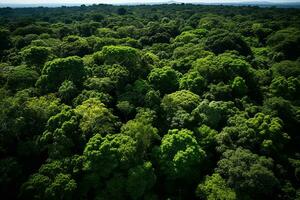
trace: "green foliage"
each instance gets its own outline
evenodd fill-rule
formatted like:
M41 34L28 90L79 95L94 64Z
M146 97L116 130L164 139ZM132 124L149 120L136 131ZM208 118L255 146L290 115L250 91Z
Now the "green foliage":
M76 182L72 179L71 179L70 175L60 174L58 174L53 181L47 188L45 192L45 195L50 199L59 199L57 198L64 199L72 199L72 193L76 188L77 187Z
M8 88L14 90L18 90L28 88L34 86L34 84L37 80L39 76L37 72L33 70L28 67L24 66L17 66L10 70L7 75L7 81L6 83Z
M142 199L146 200L171 199L236 199L243 200L258 199L291 200L300 199L299 181L300 177L299 129L300 125L300 58L299 41L300 13L294 4L289 4L286 8L262 6L229 6L185 4L177 4L122 6L95 4L55 8L0 8L0 190L2 199L94 199L103 200Z
M217 147L222 151L225 149L231 149L232 147L236 148L240 146L244 148L247 148L253 151L258 150L263 153L270 154L276 152L280 153L289 138L287 134L283 132L282 121L280 118L274 118L268 115L262 113L258 113L252 118L248 118L242 115L236 115L232 117L228 120L229 126L224 128L221 133L217 136L219 145L221 146Z
M241 77L235 77L231 85L233 92L234 96L240 97L246 95L247 91L247 86L245 80Z
M156 177L151 162L146 162L141 165L139 165L129 170L129 173L127 183L127 190L130 195L131 199L138 199L144 196L146 192L148 192L154 185L156 181Z
M44 64L48 59L51 53L49 48L47 47L38 47L32 46L34 47L31 47L22 51L22 56L25 62L28 66L35 66L39 72L41 71L42 67Z
M90 90L94 90L96 91L108 93L109 92L113 89L113 81L108 77L101 78L95 77L89 77L91 78L87 78L85 82L83 84L86 89Z
M138 52L136 49L130 47L120 46L107 46L105 47L104 47L100 54L95 54L94 57L96 63L104 63L109 65L112 64L119 64L126 67L133 67L137 65L139 61L139 57Z
M63 41L58 48L59 48L60 55L63 57L74 56L83 56L89 53L90 52L90 48L88 43L86 39L76 36L66 36Z
M225 82L229 80L233 79L237 76L242 76L240 77L246 78L250 76L250 64L241 57L228 53L225 53L218 56L208 56L204 58L201 58L196 61L193 66L194 70L198 71L200 75L204 77L208 82L212 82L217 83L215 82L223 81Z
M224 176L227 183L230 187L234 188L237 193L237 197L242 199L253 198L262 198L271 197L273 193L269 193L275 188L278 187L279 182L272 171L273 163L272 159L257 155L252 153L248 150L239 148L236 150L230 150L226 151L223 155L223 159L218 162L218 166L217 171L220 175Z
M195 130L195 134L197 138L197 140L199 144L207 153L208 154L212 154L217 144L216 137L218 133L216 130L210 128L209 126L205 125L201 125L200 127Z
M73 105L76 106L83 104L81 103L91 98L95 98L102 102L103 104L107 105L111 103L112 98L109 94L101 92L97 92L96 90L82 90L82 91L77 97L73 99Z
M83 148L79 146L85 141L85 136L81 132L79 128L79 120L74 111L67 107L57 114L51 117L47 122L46 129L42 135L39 139L39 143L47 150L50 158L60 158L72 155Z
M43 131L47 122L50 117L55 115L59 113L64 107L64 105L61 105L60 100L53 95L46 95L48 96L35 97L31 98L26 102L24 110L26 115L34 126L33 125L34 129L32 130L38 133L39 133Z
M116 85L117 89L124 87L124 85L128 82L129 76L129 72L126 68L119 65L112 65L114 66L109 66L106 72L106 76L110 78L114 83Z
M187 73L183 75L183 76L180 80L180 89L185 89L195 93L201 95L204 90L206 86L206 81L199 73L195 72L192 71L192 72Z
M195 119L195 120L199 122L199 124L205 124L213 128L218 129L224 125L229 116L230 116L235 113L235 108L233 102L213 101L209 102L208 100L203 100L193 111L193 115Z
M160 91L162 95L163 94L170 93L175 91L178 89L179 83L178 84L179 75L176 71L169 67L165 67L161 68L156 68L152 70L148 77L149 82L152 84L155 89Z
M125 15L127 11L125 8L122 7L118 9L117 12L119 15Z
M201 199L214 200L236 200L236 193L231 188L230 189L226 183L226 181L217 173L215 173L210 176L208 176L206 177L204 182L198 185L196 192L197 196L201 198Z
M59 86L58 93L60 97L63 101L68 102L76 95L77 91L77 89L73 82L71 81L65 80L67 81L64 81L60 87Z
M85 159L84 164L84 169L93 173L95 173L95 180L99 177L106 177L110 176L112 172L120 170L128 170L132 164L137 159L136 156L137 151L136 146L136 142L129 136L121 134L107 135L103 138L100 134L96 134L90 139L85 148L83 155Z
M82 60L78 57L70 57L66 58L59 58L52 61L46 63L42 71L42 75L41 75L36 84L39 87L45 92L57 91L61 84L66 80L72 81L74 84L80 86L85 77L85 72Z
M63 163L59 161L53 161L53 162L45 164L39 169L39 173L33 174L29 179L29 180L22 185L20 196L26 199L28 198L33 199L47 199L51 200L58 199L70 199L74 198L74 193L77 189L77 185L75 181L70 174L66 174L66 170L63 167Z
M272 80L270 87L270 93L274 95L275 96L281 96L287 99L295 99L299 98L300 87L300 83L299 79L294 77L289 77L287 80L286 78L282 76L278 76Z
M96 52L93 56L94 62L99 65L105 64L106 65L113 65L115 64L120 65L127 68L130 73L130 77L135 79L140 76L145 76L145 74L149 71L149 67L147 63L143 63L141 59L141 52L134 48L126 46L104 46L101 52Z
M174 111L176 111L176 109L182 109L187 111L190 112L200 103L200 97L197 95L187 90L181 90L171 94L165 95L163 99L161 104L162 108L165 112L170 113Z
M137 147L140 152L144 154L145 154L146 150L152 145L153 140L158 139L160 139L158 135L158 130L152 125L155 114L153 111L147 110L143 111L143 110L137 114L135 119L129 121L121 127L121 133L125 135L131 136L133 138L137 141Z
M189 128L190 123L193 121L191 113L197 106L200 102L200 97L197 95L187 90L181 90L175 92L171 94L165 95L161 102L161 107L163 114L162 114L164 117L166 121L166 125L167 127L178 128Z
M189 179L193 176L195 176L199 173L198 168L201 168L201 166L204 162L206 155L205 151L200 147L193 133L187 129L177 130L179 129L169 130L169 132L162 138L162 142L157 151L157 159L160 164L162 173L169 179Z
M219 54L223 53L228 50L235 50L244 56L251 55L251 50L247 43L243 40L242 36L239 35L235 33L231 33L227 31L223 30L215 30L217 31L212 31L208 37L205 43L206 49L207 49L215 53L215 54Z
M280 30L276 32L269 37L267 41L267 44L273 48L276 52L281 53L283 54L282 59L289 59L293 60L299 57L300 45L300 38L299 33L300 33L299 29L295 28L289 28L281 30Z
M223 83L224 82L220 82L217 84L211 84L208 86L209 90L209 91L204 94L203 96L208 99L213 100L225 101L232 100L232 90L231 86Z
M133 84L129 84L124 88L123 93L119 95L119 99L122 101L127 101L136 106L141 106L144 104L145 98L146 95L151 88L150 84L145 80L137 79Z
M223 28L224 26L224 22L226 22L225 18L224 17L212 14L208 14L208 15L200 19L199 22L198 26L202 28L204 28L210 30L214 29L215 28Z
M275 76L279 76L279 75L283 76L287 78L291 76L292 76L296 77L300 75L300 71L299 69L300 63L297 61L291 61L287 60L285 61L284 61L277 63L274 64L271 69Z
M76 107L74 111L77 114L81 116L80 118L80 122L79 126L83 133L89 135L93 135L97 133L104 135L111 133L113 133L118 125L117 117L113 115L109 109L105 107L105 105L98 100L93 98L90 98L82 103L82 104Z

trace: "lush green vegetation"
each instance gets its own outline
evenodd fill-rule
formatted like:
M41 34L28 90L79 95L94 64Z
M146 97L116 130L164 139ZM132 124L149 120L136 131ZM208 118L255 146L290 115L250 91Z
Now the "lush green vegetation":
M149 199L257 200L274 199L291 200L300 199L300 31L300 13L298 9L181 5L166 5L121 7L105 5L75 7L11 9L0 8L0 175L1 199L101 199L105 200L124 199Z

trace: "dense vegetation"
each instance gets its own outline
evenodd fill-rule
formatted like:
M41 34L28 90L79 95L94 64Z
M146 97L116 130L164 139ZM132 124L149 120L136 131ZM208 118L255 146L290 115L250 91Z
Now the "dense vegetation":
M11 9L7 8L0 9L0 175L1 199L153 199L261 200L270 199L300 200L300 33L300 13L298 9L181 5L166 5L121 7L105 5L75 7Z

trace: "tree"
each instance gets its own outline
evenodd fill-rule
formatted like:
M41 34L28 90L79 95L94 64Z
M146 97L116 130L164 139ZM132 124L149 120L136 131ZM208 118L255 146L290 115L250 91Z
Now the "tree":
M125 124L121 127L121 133L125 135L131 136L133 138L137 141L137 148L140 153L145 154L147 150L152 144L154 140L161 139L158 135L158 130L152 125L155 115L156 114L152 111L148 110L142 110L136 115L136 119L130 120Z
M209 91L203 94L203 95L206 99L218 101L228 101L233 100L232 91L232 87L229 85L222 83L224 82L220 82L217 84L210 84L208 85Z
M208 100L204 100L193 110L192 115L194 116L195 120L199 125L203 124L207 125L212 128L217 129L224 126L229 116L233 115L236 111L236 109L234 106L233 102L213 101L209 102Z
M127 186L127 190L129 194L132 199L137 199L141 198L146 195L145 194L151 190L154 185L156 181L156 176L151 162L147 161L149 162L145 162L142 164L130 169L128 173Z
M213 155L215 150L215 148L217 144L216 135L217 137L218 133L216 130L210 128L209 126L205 125L201 125L201 126L195 129L194 131L198 142L201 147L206 151L208 155Z
M130 47L122 46L107 46L102 49L102 51L95 54L94 55L94 59L96 63L104 63L110 65L116 64L120 64L122 66L130 68L135 66L138 64L139 60L140 59L138 50Z
M22 56L25 62L28 66L35 67L38 72L41 72L43 66L49 57L51 52L50 53L50 49L47 47L38 47L35 46L31 47L22 51Z
M206 81L199 73L195 72L192 71L192 72L187 73L183 75L183 76L180 80L180 89L190 90L190 91L195 93L199 95L201 95L204 90L206 86Z
M28 198L32 197L33 192L35 195L33 198L35 199L46 198L44 192L46 188L50 185L50 181L49 177L39 174L33 174L27 182L23 184L21 191L21 195L20 196L24 198Z
M112 65L117 64L127 68L130 73L130 78L134 80L138 77L141 76L145 76L148 71L150 70L148 65L146 64L148 63L143 63L141 59L141 52L134 48L126 46L107 46L103 47L102 51L94 53L93 58L95 63L99 65L105 64L108 65Z
M290 100L296 99L299 97L300 87L300 82L298 78L292 77L286 78L282 76L276 76L272 81L270 87L270 93L275 96L281 96L287 99L292 99Z
M200 97L197 95L187 90L181 90L170 94L164 96L164 97L161 104L163 110L168 113L174 111L178 109L182 109L187 111L190 112L197 107L197 106L200 102Z
M76 25L76 28L80 35L84 37L92 36L101 25L100 23L93 21L92 22L86 23L84 23L82 22Z
M53 181L47 188L45 192L45 194L46 198L53 199L72 199L73 197L72 193L76 190L77 186L76 181L72 179L70 175L62 174L61 173L57 175Z
M174 39L174 42L183 42L185 44L190 43L194 43L199 42L197 41L207 35L208 31L205 29L197 29L195 30L189 31L185 31L183 32Z
M114 87L114 82L108 77L99 78L97 77L88 77L83 84L84 88L90 90L92 90L100 92L108 93L112 91Z
M82 60L78 57L74 56L74 57L61 58L55 59L52 61L46 63L42 71L42 74L36 83L37 87L38 87L44 92L52 92L57 91L61 84L66 80L72 81L76 86L81 86L86 74Z
M279 117L284 123L285 127L288 127L289 132L289 136L290 135L296 136L295 135L298 129L297 127L299 126L300 122L299 118L297 114L297 109L298 107L293 106L292 102L281 97L271 97L273 98L268 98L264 100L263 107L263 111L267 114L275 117Z
M191 114L192 112L197 106L200 102L200 97L197 95L187 90L182 90L169 94L164 96L164 97L161 102L161 108L163 112L163 116L166 122L164 126L168 127L172 126L170 127L176 128L174 127L180 128L187 127L184 125L187 125L192 119L191 120L192 115ZM174 123L171 122L173 121Z
M218 163L218 167L215 171L224 177L227 183L230 187L234 188L237 193L238 199L257 198L261 198L272 197L272 191L277 187L279 183L277 179L274 175L272 171L273 163L272 159L261 156L251 153L251 151L240 148L234 150L229 150L224 153L222 159Z
M151 90L151 86L149 84L146 80L138 79L132 84L128 84L124 89L122 93L120 93L118 99L122 101L127 101L136 106L136 107L143 106L144 104L146 94Z
M269 155L276 154L280 153L286 143L289 139L289 136L283 132L283 123L281 119L277 117L272 117L268 115L262 113L258 113L252 118L246 117L248 115L238 114L228 119L228 127L225 127L217 137L217 140L219 144L219 149L223 151L229 149L240 147L246 148L254 151L258 151L265 154Z
M29 98L26 102L24 106L24 114L30 123L30 130L28 126L28 128L31 132L37 134L37 135L43 132L49 118L57 114L62 110L64 109L65 105L64 105L60 103L60 99L56 97L53 95L49 94L44 96L39 97L35 97Z
M162 139L161 145L158 148L156 153L159 164L160 164L162 173L169 179L173 180L174 179L191 179L191 177L196 177L199 173L199 169L203 163L205 159L206 155L205 151L200 147L192 131L185 129L180 130L174 129L169 131Z
M136 27L133 25L130 25L126 26L122 26L117 29L117 31L121 38L125 38L128 37L132 38L136 38L140 35L138 30L137 27Z
M90 53L90 48L88 43L87 40L81 37L72 35L64 38L62 43L59 46L59 55L63 57L74 56L79 56L81 57L89 53Z
M296 61L295 61L285 60L287 61L282 61L273 65L272 65L271 69L274 75L277 76L283 76L287 78L292 76L296 77L300 75L300 70L299 65L300 67L300 62Z
M241 35L235 33L231 33L227 31L221 30L215 30L217 31L212 31L208 37L205 43L206 47L206 49L211 51L215 53L215 54L219 54L223 53L227 50L234 50L238 51L241 55L246 56L251 55L252 53L250 48L246 42L244 40Z
M67 81L64 81L60 87L59 86L58 93L60 98L65 102L69 102L71 101L74 96L75 98L76 92L77 94L77 89L73 82L71 81L65 80Z
M60 199L74 199L74 194L77 189L77 184L70 174L67 174L67 171L63 167L63 163L60 161L54 161L49 163L42 165L38 172L29 177L29 179L22 185L21 190L20 197L25 199L29 198L32 199L45 199L49 200Z
M79 126L84 135L90 136L93 135L97 133L102 135L104 136L107 134L114 133L114 132L118 126L118 118L112 114L110 110L102 103L97 99L92 98L85 101L80 105L75 108L74 112L79 115L81 116Z
M204 77L209 83L217 83L221 81L225 82L225 83L233 79L237 76L239 76L245 79L249 79L252 75L250 71L251 65L241 57L235 55L230 53L224 53L217 56L209 56L196 60L193 65L193 70L198 71L200 75Z
M47 122L46 129L40 137L38 141L41 146L43 150L47 150L49 158L58 159L73 155L75 153L82 152L83 147L82 146L89 138L85 136L79 128L79 118L74 111L68 107L66 107L59 113L51 117Z
M253 24L251 28L252 28L252 31L255 36L259 38L260 43L265 44L268 36L272 33L273 30L269 28L266 28L262 25L264 24L258 23L254 23L256 24Z
M116 65L110 66L108 67L106 73L105 71L105 75L111 79L115 84L117 89L120 89L124 87L129 81L129 73L128 69L119 65L115 64Z
M104 137L99 134L96 134L90 139L85 148L83 155L85 159L84 164L84 169L88 172L98 175L94 177L96 179L100 177L109 177L114 171L123 170L128 170L135 162L137 158L136 157L137 150L136 147L136 142L129 136L121 134L115 134L113 135L109 134Z
M22 66L17 66L10 70L7 75L7 81L6 83L8 88L14 90L19 90L27 88L34 86L34 83L38 80L39 76L37 72L36 71L29 68L30 67Z
M203 28L210 30L214 29L215 28L222 28L226 25L223 23L227 21L226 20L224 17L217 15L209 14L209 15L204 17L200 19L199 23L198 25L197 23L198 27Z
M13 97L5 97L0 103L1 110L0 115L1 132L0 137L1 146L0 151L4 157L9 156L9 157L13 156L17 157L21 165L25 168L32 169L38 167L40 159L40 154L42 150L38 145L36 141L45 129L46 122L51 116L56 114L63 108L60 104L58 99L51 95L38 98L33 96L33 90L28 89L17 92ZM35 160L35 164L31 163Z
M98 28L96 32L96 34L98 37L107 38L105 39L114 38L118 38L118 33L110 28Z
M203 183L199 184L196 190L196 194L200 199L211 200L235 200L237 199L235 191L230 188L227 184L225 180L217 173L215 173L210 176L206 176L205 180Z
M82 91L78 96L73 99L72 103L74 106L78 106L82 104L85 101L92 98L96 98L97 99L102 103L106 105L110 105L112 100L112 98L109 94L102 92L98 92L95 90L82 90Z
M233 92L234 96L237 96L238 97L246 95L247 91L247 86L245 80L241 77L237 76L239 77L235 77L231 85Z
M179 77L179 73L171 68L169 67L164 67L162 68L154 68L150 73L148 77L149 82L152 84L155 89L160 91L162 95L168 93L166 94L173 92L177 90L179 85L178 81Z
M288 59L294 60L298 58L300 54L299 55L300 47L300 38L299 33L300 33L299 29L293 28L286 28L288 29L283 29L276 32L269 37L267 41L267 44L273 48L276 52L284 54L281 60Z

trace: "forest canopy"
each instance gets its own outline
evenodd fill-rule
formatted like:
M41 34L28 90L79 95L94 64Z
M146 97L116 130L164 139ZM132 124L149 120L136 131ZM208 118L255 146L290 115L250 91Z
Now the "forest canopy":
M106 200L131 199L135 200L184 199L219 200L300 200L300 188L300 12L295 8L261 8L253 6L210 6L186 4L123 6L100 5L48 8L0 8L0 185L1 199L97 199Z

